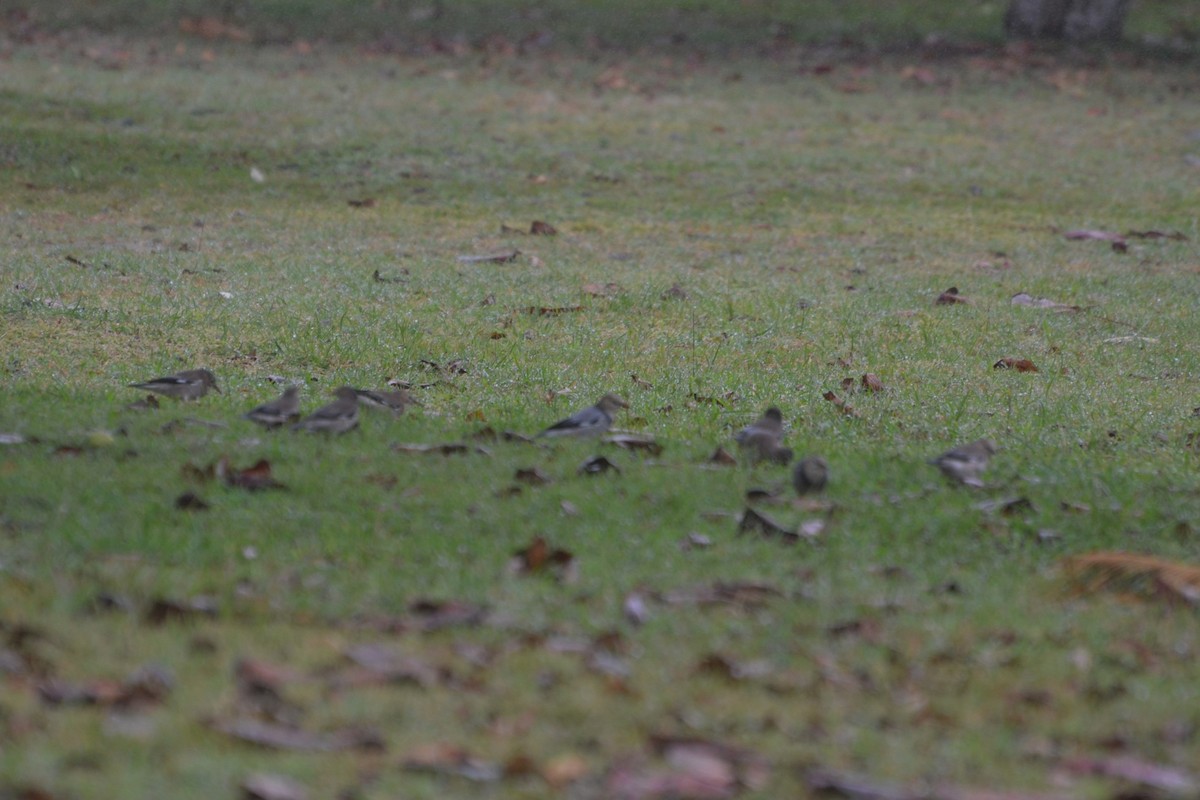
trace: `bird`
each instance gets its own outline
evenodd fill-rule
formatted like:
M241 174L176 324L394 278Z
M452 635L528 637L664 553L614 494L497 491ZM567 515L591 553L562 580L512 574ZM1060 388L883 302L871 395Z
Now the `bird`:
M548 437L570 436L585 437L599 435L611 428L614 414L621 408L630 408L623 399L609 392L603 396L593 405L578 412L573 415L554 424L536 435Z
M206 369L184 370L175 374L154 379L146 382L129 384L129 388L137 388L182 400L195 400L204 396L210 388L222 394L212 372Z
M945 476L959 483L974 487L982 487L983 484L978 475L987 467L989 458L997 452L997 445L990 439L982 438L968 444L953 448L929 461L933 465L938 467Z
M358 425L358 395L353 387L343 386L334 391L335 401L322 407L292 426L292 430L296 431L342 433L349 431Z
M764 461L769 461L783 465L789 464L793 456L792 450L782 445L783 426L781 410L773 406L768 408L760 418L737 433L734 438L740 449L752 464Z
M286 388L281 396L275 400L260 405L243 415L247 419L269 428L276 428L298 419L300 386L292 385Z
M381 391L366 389L355 389L358 404L365 406L391 410L396 415L402 414L406 408L414 402L406 390L402 389L394 391Z
M828 477L828 465L824 458L817 456L809 456L800 460L796 465L793 471L793 485L798 495L803 495L814 491L819 492L825 488Z

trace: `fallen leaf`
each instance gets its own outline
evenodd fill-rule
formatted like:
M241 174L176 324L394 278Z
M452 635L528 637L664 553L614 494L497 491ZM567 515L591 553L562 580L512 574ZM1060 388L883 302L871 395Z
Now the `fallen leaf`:
M630 373L630 377L632 381L638 388L646 390L653 389L653 384L647 381L640 379L636 373Z
M735 466L737 463L736 458L722 446L718 446L714 452L706 459L707 463L716 464L724 466Z
M548 574L561 582L568 582L576 578L577 568L574 555L566 550L551 547L544 537L538 536L533 539L528 546L516 552L509 561L508 569L511 573L524 576L540 574Z
M0 445L16 445L24 443L26 440L24 436L18 433L4 432L6 433L0 433Z
M1020 359L1012 357L1006 357L999 360L993 365L993 369L1014 369L1018 372L1024 373L1035 372L1040 372L1030 359Z
M851 417L859 417L858 412L845 400L841 398L835 393L831 391L827 391L822 395L824 399L832 403L843 415Z
M661 295L662 299L684 300L688 299L689 296L686 290L678 283L673 283L672 286L665 290Z
M596 475L610 470L620 475L620 469L612 462L603 456L597 455L585 460L577 469L578 474L583 474Z
M1064 238L1071 240L1096 240L1112 242L1125 242L1125 237L1118 233L1109 231L1081 229L1068 231L1063 234Z
M407 279L402 276L407 274L407 270L403 270L401 276L394 277L392 276L383 276L377 268L373 272L372 278L373 282L380 283L404 283Z
M48 680L39 685L38 692L43 702L54 706L74 705L102 706L126 710L139 709L162 704L171 692L174 682L172 676L161 667L143 667L122 681L98 679L79 684L74 684L55 679Z
M539 486L547 484L551 482L549 477L536 467L517 469L514 476L515 480L526 484Z
M861 379L862 388L866 391L875 392L883 392L884 386L880 378L875 373L864 373Z
M1128 231L1123 235L1127 238L1156 239L1166 239L1176 241L1189 241L1188 237L1180 232L1176 231L1168 233L1155 230L1148 230L1146 231Z
M712 538L696 532L689 532L686 537L679 542L680 549L686 551L694 549L702 549L712 546Z
M520 254L519 250L514 249L512 250L499 253L480 255L461 255L457 257L457 261L461 263L510 263L516 260Z
M935 304L940 305L963 304L971 304L971 300L960 294L957 287L950 287L939 295L935 300Z
M231 466L229 458L223 456L217 463L215 469L216 476L220 478L229 486L255 491L267 489L282 489L287 487L273 479L270 461L266 459L261 459L250 467L240 470Z
M560 790L584 777L591 771L586 759L574 753L557 756L544 763L539 771L542 778L552 789Z
M639 625L644 624L649 617L649 612L644 594L638 591L633 591L626 595L622 604L622 610L626 619L635 625Z
M200 617L209 618L215 618L218 614L218 607L215 599L209 596L200 595L187 600L179 600L168 598L160 598L153 600L145 611L144 618L147 624L156 625L172 622L190 621Z
M774 669L768 661L762 661L740 662L734 659L718 653L711 653L703 658L696 667L697 672L715 675L732 682L738 682L761 679L767 677Z
M128 410L135 411L153 410L160 408L160 403L156 396L149 394L142 399L133 402L124 407Z
M193 492L188 491L178 496L175 501L174 505L178 510L199 511L208 510L210 505Z
M456 455L473 453L487 455L491 455L491 451L479 445L470 445L459 442L450 442L446 443L397 443L392 445L391 449L396 452L450 455Z
M753 582L716 582L716 583L679 588L666 593L662 599L669 605L730 605L748 609L761 607L773 600L783 597L783 593L773 585Z
M243 800L308 800L309 794L304 786L291 778L281 775L269 773L254 773L243 779L239 786Z
M1079 594L1086 594L1104 590L1117 591L1124 595L1152 599L1163 599L1170 603L1182 602L1191 605L1200 604L1200 566L1134 553L1100 551L1069 557L1062 562L1064 573Z
M243 717L227 720L215 720L210 724L213 729L229 737L270 749L309 752L332 752L350 750L379 751L384 749L383 739L378 732L362 728L343 728L324 733L313 733L295 727L266 722L252 718Z
M1071 312L1077 312L1083 310L1080 306L1061 303L1045 298L1036 298L1025 292L1021 292L1013 295L1010 301L1013 305L1047 309L1056 311Z
M333 682L335 686L412 683L425 688L436 686L442 680L442 673L436 666L410 655L399 652L390 644L368 643L359 643L345 649L345 656L361 671L354 673L343 673L337 676Z
M374 208L377 204L377 200L374 198L364 198L362 199L351 199L347 200L348 206L355 208Z
M1120 779L1165 792L1171 795L1193 797L1200 791L1200 777L1183 769L1147 761L1131 756L1117 756L1105 758L1084 757L1065 759L1063 766L1073 773L1087 775L1099 775Z
M585 294L595 297L612 297L620 293L621 289L618 284L610 282L606 284L588 283L583 285L582 290Z
M570 313L579 312L585 310L581 304L576 306L551 307L541 306L529 306L522 309L523 313L538 316L555 316Z
M501 765L474 758L465 748L444 742L438 742L419 746L410 751L401 762L401 768L408 771L423 772L460 777L477 782L495 782L505 775Z
M553 236L557 235L557 230L549 223L539 220L534 220L531 224L529 232L532 235Z
M770 765L764 757L747 748L726 744L722 742L696 738L660 735L653 735L650 739L650 747L675 769L714 784L728 784L736 788L744 788L752 791L764 789L770 778Z
M603 443L612 444L627 450L644 450L654 457L662 454L663 446L654 440L653 436L619 433L614 433L602 438Z

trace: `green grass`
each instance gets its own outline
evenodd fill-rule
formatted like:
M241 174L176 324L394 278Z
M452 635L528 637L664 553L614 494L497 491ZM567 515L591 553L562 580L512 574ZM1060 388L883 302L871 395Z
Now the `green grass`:
M772 764L769 784L744 796L797 796L811 766L864 772L882 780L1044 791L1058 788L1064 758L1120 753L1197 772L1195 612L1106 595L1072 598L1056 566L1065 555L1113 548L1199 562L1195 378L1200 226L1195 206L1200 115L1192 70L1126 54L1083 60L997 50L930 62L915 52L832 61L828 75L806 69L825 56L798 49L782 61L748 57L734 32L730 59L702 62L677 54L392 56L322 42L312 50L74 33L12 47L0 96L0 340L4 354L0 429L28 439L0 449L3 790L40 787L58 797L227 796L255 769L292 775L321 797L606 796L606 773L660 732L752 747ZM706 458L771 403L790 420L789 446L829 459L831 518L820 539L790 547L735 533L746 490L786 482L782 468L712 468ZM241 657L286 664L301 676L281 688L310 732L359 723L382 731L386 751L321 754L266 751L227 739L205 723L247 713L232 676ZM310 410L337 385L409 380L423 405L399 418L364 413L361 429L337 439L260 431L238 415L275 394L269 374L304 380ZM665 444L653 459L598 444L481 442L487 452L448 456L395 452L392 443L465 441L482 427L533 433L611 389L631 402L618 421ZM443 740L490 761L582 756L589 773L568 790L527 775L482 785L400 770L407 752ZM166 701L131 719L102 707L53 707L37 695L43 681L119 680L150 663L174 676ZM443 670L435 686L335 687L348 644L382 641ZM135 413L127 383L202 364L214 370L225 393ZM486 604L488 624L433 633L379 631L421 598ZM984 436L1000 444L981 492L947 485L925 461L951 445ZM654 596L719 581L765 582L782 594L762 607L666 605ZM575 554L579 578L570 584L510 574L508 558L538 535ZM286 490L252 493L185 477L226 454L239 467L266 457ZM143 618L155 598L214 597L218 617L154 626ZM587 642L615 628L625 678L602 674L556 639ZM1060 236L1071 228L1180 231L1187 241L1130 239L1129 253ZM821 393L875 372L887 391L849 394L857 416L842 415ZM709 654L768 665L767 676L733 681L700 669ZM1068 314L1011 305L1020 290L1084 308ZM634 627L620 611L630 591L646 593L651 617ZM1118 782L1071 776L1067 791L1109 797ZM788 503L762 509L788 526L822 515ZM621 474L577 476L576 466L601 451ZM552 480L511 494L516 470L534 465ZM514 263L463 264L456 257L515 248ZM979 502L1025 496L1032 505L1006 517ZM1003 356L1033 359L1034 375L992 370ZM936 307L934 298L954 284L972 304ZM558 237L518 235L535 218L554 224ZM210 503L201 513L173 507L186 490ZM93 610L100 595L128 604L113 613ZM680 548L689 532L711 538L710 548ZM620 291L598 298L583 287L613 282ZM556 316L526 309L577 307Z

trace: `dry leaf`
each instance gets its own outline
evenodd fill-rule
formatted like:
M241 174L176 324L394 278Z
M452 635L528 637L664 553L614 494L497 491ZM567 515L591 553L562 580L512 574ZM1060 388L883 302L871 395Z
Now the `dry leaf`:
M1088 594L1103 590L1116 591L1124 595L1149 599L1162 599L1172 603L1180 602L1193 605L1200 603L1200 566L1171 561L1157 557L1132 553L1100 551L1066 558L1062 563L1065 575L1079 594Z
M531 223L529 233L532 235L553 236L557 235L557 231L553 226L546 222L540 220L536 220Z
M215 475L223 480L228 486L246 489L252 491L267 489L281 489L287 487L273 479L270 462L265 459L261 459L250 467L240 470L231 466L229 458L224 456L217 462L215 469Z
M1128 231L1123 235L1127 238L1156 239L1164 239L1176 241L1189 241L1188 237L1180 232L1176 231L1169 233L1153 230L1146 231Z
M601 441L628 450L644 450L653 456L659 456L663 450L663 446L654 440L653 436L621 433L615 433L604 437Z
M377 204L376 198L364 198L362 199L351 199L347 201L349 206L355 208L374 208Z
M1063 766L1073 773L1087 775L1099 775L1124 780L1180 797L1195 797L1200 789L1200 777L1183 769L1147 761L1131 756L1116 756L1104 758L1083 757L1065 759Z
M880 378L875 373L865 373L861 379L862 388L866 391L875 392L883 392L884 386Z
M377 751L383 749L383 741L378 733L367 729L345 728L322 734L309 732L293 727L266 722L252 718L244 717L230 720L217 720L212 723L213 729L229 737L271 749L310 752L330 752L348 750L362 750Z
M541 778L553 789L560 790L586 776L590 770L588 763L583 757L573 753L569 753L550 759L540 769Z
M950 287L939 295L935 300L935 304L940 305L963 304L971 304L971 300L960 294L957 287Z
M515 249L498 253L482 255L461 255L457 257L457 261L461 263L509 263L515 261L520 254L519 250Z
M632 381L638 388L646 390L653 389L653 384L640 378L636 373L630 373L630 377Z
M585 310L581 304L576 306L549 307L543 306L529 306L521 309L523 313L538 316L555 316L567 313L579 312Z
M619 475L620 469L613 463L603 456L596 455L586 459L577 469L578 474L583 474L596 475L611 470Z
M483 761L471 756L467 750L456 745L442 742L419 746L408 753L400 765L405 770L455 776L478 782L493 782L503 777L505 771L501 765Z
M686 290L678 283L673 283L672 286L665 290L661 295L662 299L686 300L689 296Z
M583 285L582 290L585 294L595 297L613 297L621 292L621 287L617 284L613 282L603 284L595 283L588 283Z
M733 466L737 464L736 458L723 447L719 445L714 452L707 458L707 463L725 466Z
M849 404L835 393L831 391L827 391L822 395L824 399L834 404L844 416L859 417L858 412Z
M993 366L994 369L1014 369L1018 372L1024 373L1035 372L1040 372L1030 359L1020 359L1012 357L1006 357L997 361Z
M179 600L168 598L158 598L152 601L145 612L144 619L147 624L156 625L171 622L189 621L200 617L215 618L218 614L218 608L215 598L203 595L184 600Z
M309 795L307 789L301 784L286 776L268 773L256 773L248 776L241 782L240 787L243 800L308 800Z
M526 484L538 486L547 484L551 482L549 477L536 467L517 469L514 476L515 480Z
M759 533L765 538L778 538L789 544L795 543L800 537L796 532L788 530L772 519L750 508L746 508L741 515L737 531L739 535L751 532Z
M577 570L574 555L568 551L551 547L544 537L538 536L533 539L528 546L516 552L510 560L508 567L509 571L518 575L548 574L563 582L567 582L575 577Z
M187 491L177 497L174 504L176 508L180 510L199 511L208 510L210 506L201 498L193 492Z
M1068 312L1077 312L1083 310L1080 306L1061 303L1045 298L1036 298L1025 292L1021 292L1013 295L1010 302L1014 305Z
M759 608L776 599L783 597L783 593L773 585L763 583L743 582L718 582L710 585L701 585L673 590L663 596L663 602L672 605L731 605L746 609Z

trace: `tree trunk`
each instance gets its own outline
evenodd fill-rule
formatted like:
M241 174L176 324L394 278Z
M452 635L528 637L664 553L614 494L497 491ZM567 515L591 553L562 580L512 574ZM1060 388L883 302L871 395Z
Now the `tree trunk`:
M1094 40L1113 41L1121 38L1124 22L1131 0L1011 0L1005 18L1005 33L1012 38L1045 38L1084 41Z

